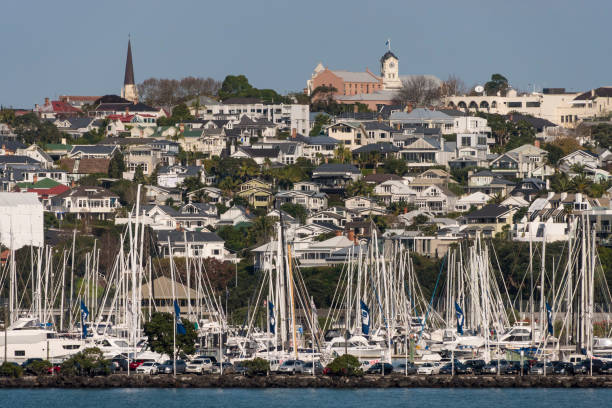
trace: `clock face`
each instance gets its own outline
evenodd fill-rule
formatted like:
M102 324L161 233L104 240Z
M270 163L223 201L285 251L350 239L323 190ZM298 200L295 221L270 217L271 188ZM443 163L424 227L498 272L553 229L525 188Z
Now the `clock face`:
M390 62L389 65L390 68L394 68L395 67L395 63L394 62Z

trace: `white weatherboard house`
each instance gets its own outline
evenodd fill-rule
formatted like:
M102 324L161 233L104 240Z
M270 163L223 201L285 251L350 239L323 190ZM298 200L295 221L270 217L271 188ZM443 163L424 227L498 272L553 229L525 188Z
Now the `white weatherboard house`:
M43 218L43 206L39 201L36 193L12 193L6 192L0 194L0 243L5 246L16 250L24 246L29 245L40 247L44 245Z

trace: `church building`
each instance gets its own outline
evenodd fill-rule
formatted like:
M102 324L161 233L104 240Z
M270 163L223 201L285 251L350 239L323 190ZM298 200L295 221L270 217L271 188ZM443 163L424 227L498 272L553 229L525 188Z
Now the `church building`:
M376 110L379 105L391 105L397 91L402 88L403 82L416 75L399 75L399 59L389 48L380 60L380 76L367 69L363 72L354 72L343 70L332 70L320 63L315 68L307 84L305 91L314 101L327 98L331 88L333 91L333 97L337 102L348 104L361 103L367 105L371 109ZM441 80L435 76L424 75L441 85Z
M138 93L137 88L135 83L132 56L131 46L131 42L132 41L128 40L128 45L126 62L124 80L124 84L121 91L121 97L133 103L138 103Z

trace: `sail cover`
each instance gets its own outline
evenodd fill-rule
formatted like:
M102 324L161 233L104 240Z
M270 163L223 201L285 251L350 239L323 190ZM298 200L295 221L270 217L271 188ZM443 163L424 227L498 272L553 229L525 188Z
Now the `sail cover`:
M24 246L29 245L40 247L44 245L43 220L43 206L39 201L36 193L22 193L0 192L0 243L5 246L17 250Z

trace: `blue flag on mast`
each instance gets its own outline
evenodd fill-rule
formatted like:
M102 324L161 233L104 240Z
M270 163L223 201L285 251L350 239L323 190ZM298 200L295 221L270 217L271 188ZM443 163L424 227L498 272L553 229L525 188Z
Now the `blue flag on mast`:
M367 305L362 301L360 301L361 311L361 321L362 331L363 335L367 336L369 335L370 325L370 311Z
M269 329L270 333L275 334L275 325L274 308L274 304L268 300L269 325Z
M463 330L464 320L465 319L464 314L461 308L458 304L459 303L455 302L455 306L457 322L457 332L462 335L463 334Z
M81 307L81 318L82 334L82 338L84 339L88 336L87 327L85 321L89 316L89 312L83 300L81 300L80 309Z
M551 335L553 335L554 330L553 332L552 315L552 310L548 302L546 302L547 320L547 325L548 333Z
M180 316L180 308L178 304L177 300L174 300L174 306L176 318L176 329L178 334L186 334L186 330L183 324L182 323Z

